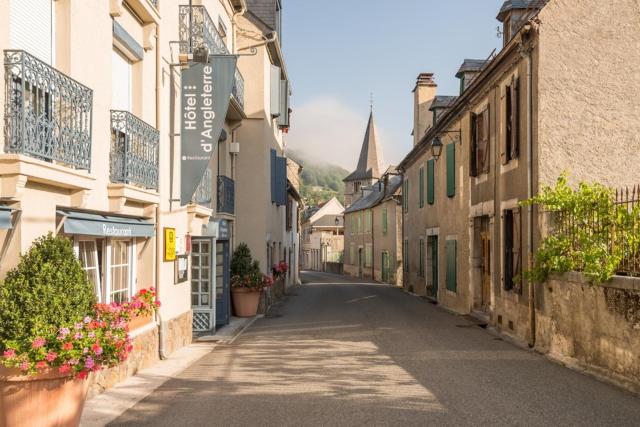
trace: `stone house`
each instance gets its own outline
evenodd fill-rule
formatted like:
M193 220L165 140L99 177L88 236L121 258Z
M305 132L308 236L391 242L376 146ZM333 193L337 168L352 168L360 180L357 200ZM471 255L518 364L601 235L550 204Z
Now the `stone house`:
M338 264L342 262L344 246L344 207L335 197L318 207L310 208L305 212L302 224L302 268L307 270L320 271L327 271L328 264Z
M301 214L304 208L304 204L300 193L301 181L300 177L303 167L288 157L287 162L287 195L286 218L286 229L287 233L286 240L289 242L291 250L288 252L286 260L289 266L286 283L286 290L290 287L301 283L300 278L301 219Z
M636 184L640 177L635 168L640 156L639 121L634 117L640 85L632 66L640 60L639 51L628 48L640 42L640 34L632 29L640 14L634 1L591 2L506 0L497 17L503 25L504 47L487 61L465 60L459 71L461 94L428 126L429 101L435 99L435 86L428 84L428 75L420 75L416 89L414 147L399 166L405 177L405 245L409 258L418 257L417 263L406 259L408 273L405 285L418 293L429 293L444 305L461 313L470 313L497 330L554 355L631 378L639 384L638 364L619 353L602 351L597 342L628 349L637 348L639 341L622 339L636 327L606 295L623 294L626 308L640 289L635 282L620 278L587 292L582 279L557 277L545 285L529 283L523 275L548 228L537 207L520 207L520 202L537 193L543 185L552 185L563 171L569 171L571 182L586 181L619 187ZM455 250L439 238L438 252L448 259L434 277L431 266L433 255L429 248L421 249L423 233L426 241L434 234L456 236ZM444 209L436 212L428 206L420 213L421 191L435 191L434 207L445 202ZM442 171L443 157L448 170L450 149L456 156L451 173ZM453 181L452 201L440 200L437 193L449 195ZM597 37L605 20L611 31ZM456 277L456 291L449 289L449 277ZM429 286L432 275L437 283L437 294ZM575 303L570 309L563 299L570 296ZM579 328L580 336L568 333ZM419 274L424 264L427 274ZM434 160L435 172L428 162Z

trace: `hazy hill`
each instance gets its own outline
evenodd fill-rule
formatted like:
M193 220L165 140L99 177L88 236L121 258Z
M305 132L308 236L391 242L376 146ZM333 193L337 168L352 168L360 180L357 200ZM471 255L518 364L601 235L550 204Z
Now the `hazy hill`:
M307 158L304 154L296 151L288 150L286 155L303 166L303 170L301 178L302 184L301 192L306 204L312 206L336 197L343 203L344 183L341 181L350 173L342 167L322 162L317 162L312 159Z

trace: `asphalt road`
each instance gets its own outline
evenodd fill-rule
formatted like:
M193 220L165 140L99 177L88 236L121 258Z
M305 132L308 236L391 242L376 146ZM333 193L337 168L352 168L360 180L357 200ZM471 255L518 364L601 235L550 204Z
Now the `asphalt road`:
M232 344L219 347L117 419L112 425L202 426L455 425L640 425L640 398L553 363L543 357L516 347L467 322L463 317L452 315L425 301L388 286L363 284L337 276L306 273L303 279L307 282L279 305L271 317L260 319Z

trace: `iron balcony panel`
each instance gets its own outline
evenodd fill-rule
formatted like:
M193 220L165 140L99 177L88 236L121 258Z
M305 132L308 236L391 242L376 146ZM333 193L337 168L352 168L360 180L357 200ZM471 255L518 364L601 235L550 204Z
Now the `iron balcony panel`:
M154 190L158 190L159 146L159 131L127 111L111 110L111 117L110 178L111 182L130 184Z
M91 143L93 91L42 61L22 50L4 50L5 81L5 111L4 120L5 152L22 154L45 161L57 163L77 169L91 170Z
M217 176L217 213L235 214L235 184L233 180L225 176Z
M216 55L226 55L230 54L228 49L213 20L212 20L205 7L200 5L191 6L182 4L179 8L179 26L180 48L181 53L186 53L191 52L204 45L208 48L209 54ZM234 86L232 90L232 95L236 100L240 106L244 109L244 79L240 72L236 69Z

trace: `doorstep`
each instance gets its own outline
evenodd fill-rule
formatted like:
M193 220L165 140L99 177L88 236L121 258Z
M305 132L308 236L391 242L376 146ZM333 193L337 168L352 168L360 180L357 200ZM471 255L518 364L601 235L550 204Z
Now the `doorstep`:
M259 315L247 318L231 317L229 324L217 329L213 335L203 335L194 337L194 341L201 343L214 343L219 342L228 343L232 343L238 335L242 333L246 329L258 318L264 315Z
M176 376L215 348L215 343L195 343L176 350L166 359L160 361L148 368L140 371L134 376L129 377L112 388L88 400L85 405L80 424L84 427L93 427L104 426L116 419L126 411L148 396L168 380Z

